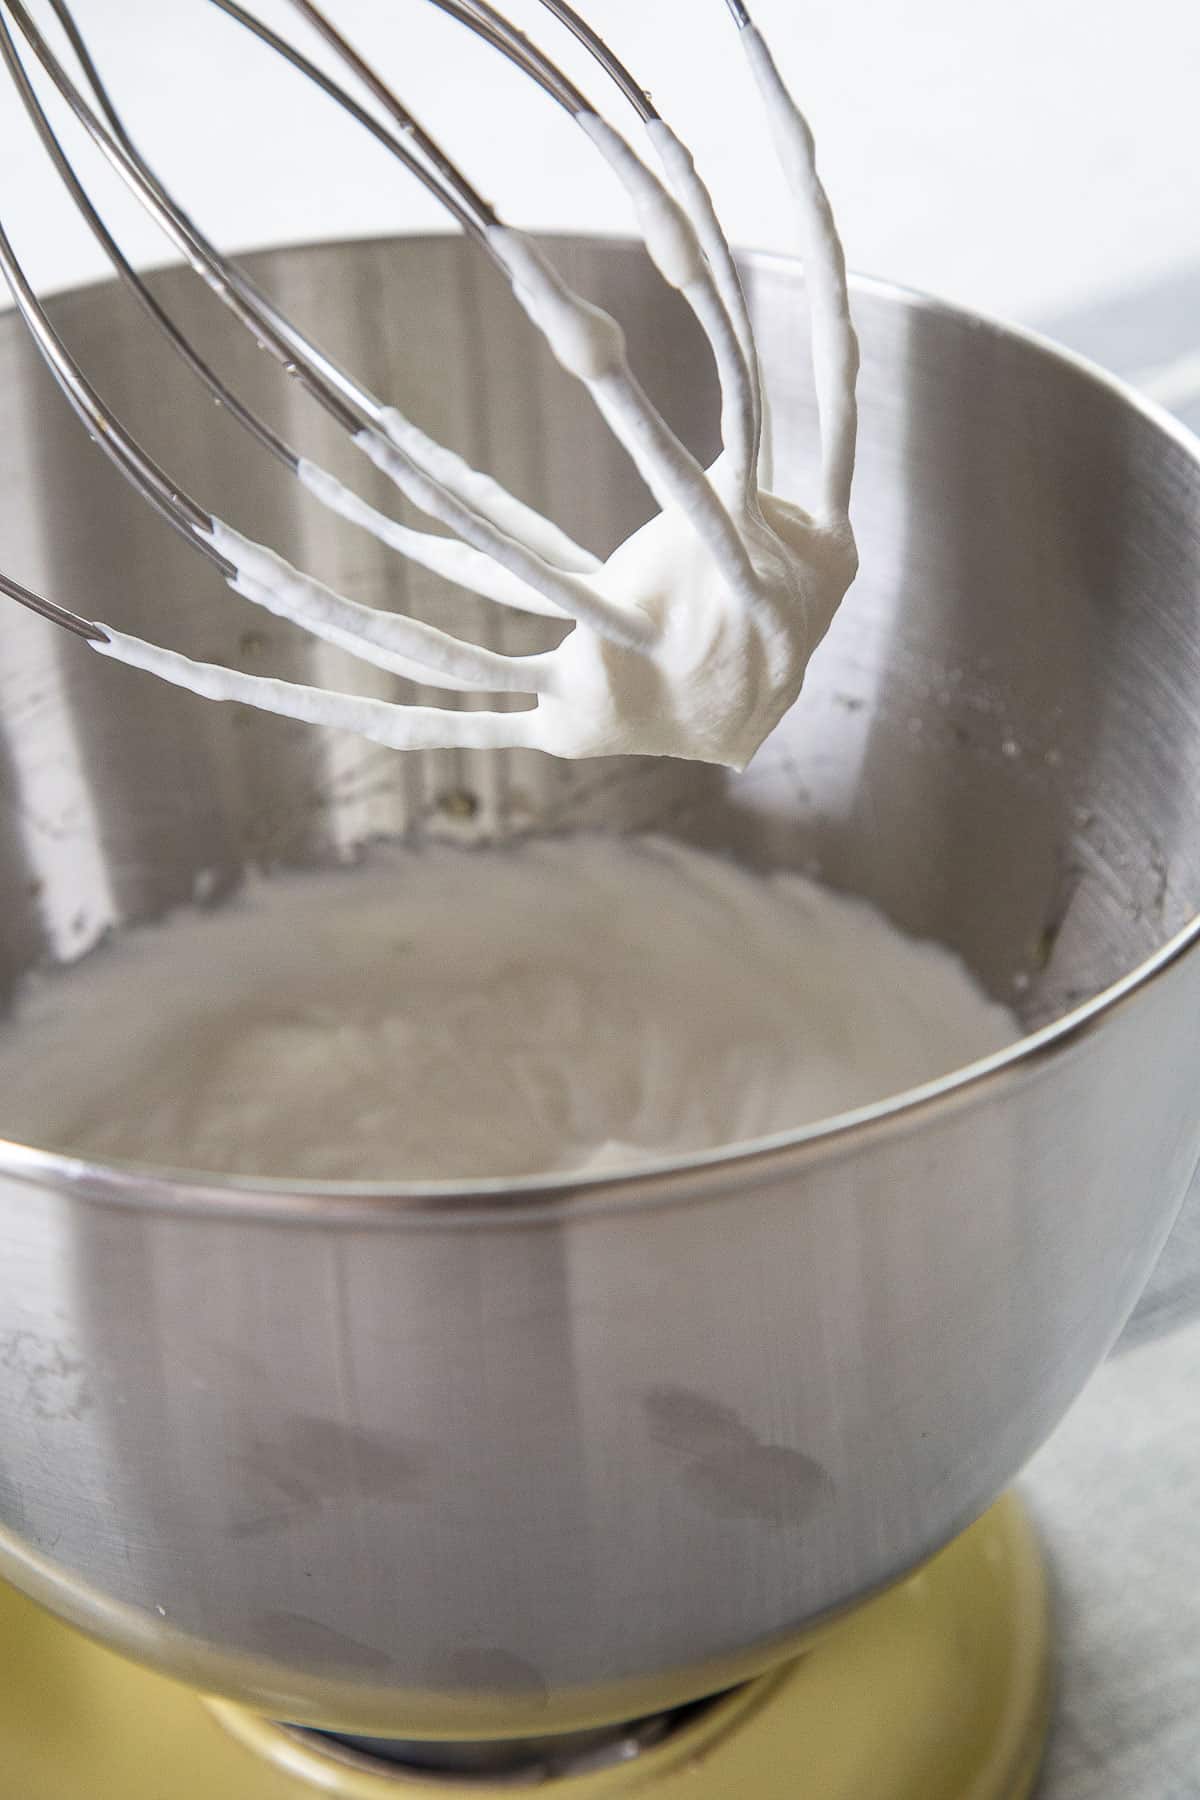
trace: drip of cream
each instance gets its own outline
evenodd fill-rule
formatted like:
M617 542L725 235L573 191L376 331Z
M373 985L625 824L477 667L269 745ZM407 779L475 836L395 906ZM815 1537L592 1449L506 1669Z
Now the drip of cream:
M944 948L906 938L865 902L833 894L795 875L754 876L721 859L663 840L577 835L484 852L445 847L376 851L365 869L260 879L223 906L119 934L72 968L29 978L0 1034L0 1132L84 1156L219 1173L326 1179L470 1179L613 1167L706 1149L797 1128L945 1074L1016 1039L1018 1027Z
M706 471L675 436L630 369L617 320L568 288L529 238L504 224L488 227L488 240L518 299L562 366L580 382L649 487L661 510L602 565L389 409L354 441L409 500L450 526L461 542L416 532L369 506L328 472L302 462L299 477L316 499L398 550L493 601L574 621L562 644L538 657L508 657L460 640L432 626L344 599L218 520L210 542L235 569L229 583L244 597L384 670L452 691L523 694L530 706L505 712L396 705L200 663L105 626L92 648L214 700L231 700L360 735L392 748L535 747L566 758L619 754L662 754L743 768L800 692L808 666L858 568L848 513L856 431L857 342L850 317L841 244L815 165L812 137L758 31L747 21L739 32L798 212L806 255L816 396L822 443L821 490L813 513L758 486L764 409L753 337L733 260L689 153L659 120L649 128L665 185L606 122L589 112L577 120L629 192L648 252L664 281L686 298L712 346L722 394L722 454Z

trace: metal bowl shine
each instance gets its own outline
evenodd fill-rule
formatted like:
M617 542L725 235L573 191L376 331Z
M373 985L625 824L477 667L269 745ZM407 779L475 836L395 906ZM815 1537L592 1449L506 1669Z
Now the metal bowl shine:
M854 508L863 569L793 711L745 774L644 759L569 766L530 752L397 754L189 697L100 659L14 606L0 611L0 982L79 954L112 927L223 899L248 870L345 862L382 836L475 842L484 883L491 846L520 834L578 829L663 832L764 868L801 868L877 902L905 929L950 944L1029 1027L1020 1046L922 1091L787 1137L618 1176L453 1187L292 1185L83 1164L44 1146L0 1145L0 1571L68 1620L191 1681L293 1721L414 1737L512 1735L588 1726L707 1693L771 1663L833 1615L916 1566L988 1506L1060 1419L1128 1315L1190 1181L1200 1136L1200 455L1189 437L1104 376L1036 339L885 285L857 283L863 432ZM492 272L458 242L438 237L292 249L252 257L254 275L376 389L603 552L648 513L648 497L582 396L549 360ZM0 322L0 520L6 567L73 607L219 662L344 683L362 669L250 610L129 493L78 430L11 316ZM205 503L359 597L408 609L505 649L533 648L546 621L515 621L399 561L312 506L198 391L118 291L106 286L60 296L54 314L108 398ZM714 450L715 387L689 318L632 245L570 238L555 247L569 278L626 320L634 364L697 453ZM744 264L771 389L781 489L803 498L815 439L802 277L787 260L748 255ZM154 284L247 395L381 505L397 500L183 271Z

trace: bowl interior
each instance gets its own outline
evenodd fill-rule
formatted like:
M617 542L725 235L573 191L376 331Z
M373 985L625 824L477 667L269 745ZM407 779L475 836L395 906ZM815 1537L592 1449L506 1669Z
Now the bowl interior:
M375 838L440 836L483 845L519 834L583 827L664 832L762 866L799 868L873 899L906 929L950 944L1029 1027L1046 1023L1131 970L1200 907L1200 635L1193 629L1200 556L1200 465L1183 440L1093 373L1024 337L866 282L854 305L863 342L862 439L854 507L863 570L813 667L804 696L745 774L646 758L569 765L533 752L396 754L242 709L212 706L109 663L12 606L0 613L0 993L31 965L78 956L114 925L151 918L201 895L218 903L247 869L354 858ZM266 253L248 260L253 274L331 351L375 390L603 553L648 515L650 499L583 394L555 366L491 269L455 239L373 241ZM8 567L73 607L216 662L443 704L446 698L361 666L246 604L134 497L77 427L12 317L0 322L0 407L5 447L0 513ZM508 651L539 646L553 626L507 614L410 565L318 508L199 389L116 289L62 295L55 316L101 388L146 444L207 505L357 598L409 611ZM690 316L631 245L564 238L554 252L568 277L625 322L634 364L677 431L704 458L717 448L714 379ZM224 373L290 437L399 517L406 505L185 271L156 276L156 289ZM775 487L798 499L811 490L816 436L802 280L786 261L748 255L744 269L763 350L778 452Z

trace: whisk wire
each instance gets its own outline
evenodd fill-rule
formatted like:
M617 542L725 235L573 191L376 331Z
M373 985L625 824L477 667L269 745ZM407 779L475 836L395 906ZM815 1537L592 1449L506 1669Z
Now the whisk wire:
M207 553L225 575L234 573L233 567L205 539L213 524L211 516L176 485L158 463L144 451L89 382L40 303L4 229L0 223L0 270L7 280L16 305L44 361L85 428L127 478L176 530ZM0 54L3 50L3 23L0 19Z
M3 1L39 63L84 130L202 279L223 298L277 359L308 388L351 431L360 429L365 422L307 366L295 361L287 345L260 311L248 302L227 276L220 259L133 152L98 117L49 46L21 0Z
M742 349L686 213L680 212L658 181L618 134L603 126L586 99L544 52L511 26L486 0L432 0L432 4L479 34L482 25L484 35L534 81L552 95L584 126L633 199L648 247L666 278L681 286L713 348L723 394L729 397L726 423L740 478L744 480L752 454L753 425L749 394L750 377ZM405 131L412 116L380 77L311 0L292 0L293 8L313 25ZM646 208L673 209L675 232L692 239L698 258L691 280L678 281L657 251L647 225ZM631 409L654 414L645 436L656 446L673 437L643 392L627 384L626 397ZM651 484L659 498L672 492L672 469L655 454L653 458L662 485ZM494 253L499 222L493 213L485 226L488 246ZM718 502L704 498L693 489L690 498L712 514ZM442 168L454 168L440 148L431 144ZM683 448L675 439L669 463L676 463ZM558 284L559 291L575 307L581 301ZM647 459L635 452L627 445L639 466ZM512 269L500 258L512 280Z
M12 16L52 81L82 124L198 271L263 345L320 400L356 441L375 433L377 419L389 422L389 415L377 401L371 411L335 393L312 363L275 329L263 308L227 275L225 261L181 213L139 156L100 122L51 51L19 0L10 0ZM8 242L3 267L37 343L73 403L110 457L173 520L207 531L211 526L209 514L181 493L129 437L87 383L40 308ZM514 572L574 616L582 610L622 629L618 611L578 590L567 577L483 520L413 465L403 449L396 449L387 470L412 500L486 553L516 565ZM9 67L20 63L9 36ZM224 574L232 572L226 560L214 555ZM212 556L211 546L202 535L198 545Z
M54 168L84 220L121 279L150 318L219 404L226 408L265 449L295 472L300 458L261 418L242 402L197 351L126 258L101 217L64 150L17 54L8 64L22 100Z
M582 44L636 111L645 125L660 117L647 89L642 88L605 42L565 0L541 0L542 6Z
M316 30L392 118L407 141L426 159L440 186L432 190L466 227L486 245L488 228L497 222L492 208L383 79L311 0L291 0L292 7ZM311 78L320 80L319 71L264 28L261 34ZM227 0L212 0L221 10L242 12ZM409 150L400 150L411 168L418 160Z
M185 227L228 289L206 278L265 349L270 350L290 374L301 376L310 392L348 431L372 426L391 438L403 457L417 464L431 480L421 499L413 488L406 497L453 530L460 530L462 518L474 518L485 540L476 553L494 555L497 545L488 528L501 525L552 565L582 572L596 567L595 560L556 526L412 426L395 408L387 407L301 332L235 263L222 256L160 182L126 130L66 1L52 1L111 131L144 182ZM214 0L226 13L318 85L393 154L399 157L459 217L458 207L406 145L315 64L233 0ZM441 539L411 532L404 541L405 552L442 569ZM351 412L347 418L330 403L330 393L340 393ZM370 517L388 528L390 542L401 528L373 512ZM444 487L460 509L451 516L447 505L438 503ZM131 183L144 205L146 190ZM286 345L289 359L281 357L279 343ZM236 306L229 293L241 299L243 310Z
M101 643L107 641L108 635L104 628L46 599L0 571L0 591L33 612L90 643Z
M370 410L337 395L310 361L274 327L262 308L231 279L224 261L175 204L136 151L99 120L50 49L21 0L8 0L14 19L51 80L85 129L196 269L277 359L357 438L375 423ZM627 447L650 477L660 499L678 500L682 491L707 514L710 536L744 582L747 571L734 538L717 515L721 505L711 490L698 488L702 472L687 466L689 459L640 388L626 378L623 392L630 409L642 415L646 426L637 445L622 434ZM366 80L402 130L414 130L441 172L450 171L462 195L473 192L413 117L310 0L292 0L297 10L324 35L341 58ZM434 515L472 541L459 519L447 516L459 508L434 507ZM420 482L403 489L419 505L428 504L428 482ZM494 254L498 234L483 221L494 216L490 211L477 222L484 230ZM544 270L526 259L545 292ZM576 307L583 304L560 287L558 293ZM495 540L475 546L495 554ZM627 163L617 169L630 182ZM413 489L418 486L426 490L424 501ZM276 47L275 34L262 34ZM229 11L231 0L216 0ZM561 605L561 594L549 595ZM405 458L406 446L396 445Z

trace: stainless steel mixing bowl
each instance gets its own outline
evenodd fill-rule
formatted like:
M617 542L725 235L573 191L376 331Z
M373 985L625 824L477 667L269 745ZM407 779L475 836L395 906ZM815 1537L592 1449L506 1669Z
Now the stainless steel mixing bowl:
M454 1189L295 1187L86 1166L42 1148L0 1145L0 1567L67 1618L194 1681L295 1720L416 1736L535 1732L646 1712L762 1667L828 1615L911 1568L984 1509L1054 1426L1128 1315L1186 1190L1200 1141L1200 565L1200 461L1194 444L1105 378L1032 339L911 295L860 282L863 441L855 504L863 571L795 709L746 775L640 759L570 767L529 753L397 755L183 695L101 660L14 607L0 611L0 965L4 979L84 949L106 926L222 899L247 868L340 861L397 832L479 841L476 879L486 884L490 841L575 826L665 832L763 866L801 867L874 899L905 927L950 943L1035 1032L1019 1049L924 1093L791 1138L622 1178ZM646 514L646 495L580 395L548 361L488 268L453 240L292 249L252 258L255 274L375 387L602 550ZM215 660L344 682L362 670L254 613L132 498L77 430L11 319L0 321L0 535L8 568L77 608ZM106 392L204 501L352 591L514 647L535 643L545 621L516 626L318 513L201 396L118 294L100 287L60 298L55 314ZM631 246L570 239L558 248L571 277L628 319L634 360L696 450L713 449L714 388L689 321ZM814 435L802 282L785 260L747 257L788 493L804 494ZM182 272L157 285L248 393L346 473L365 472L291 391Z

